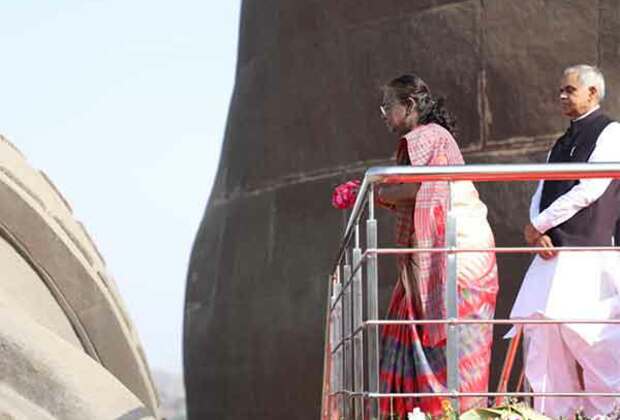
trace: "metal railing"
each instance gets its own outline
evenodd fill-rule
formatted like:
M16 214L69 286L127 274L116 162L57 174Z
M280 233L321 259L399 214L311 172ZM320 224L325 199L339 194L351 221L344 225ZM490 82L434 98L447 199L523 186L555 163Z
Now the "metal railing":
M449 203L446 215L446 243L444 248L379 248L377 244L377 221L375 217L374 186L378 184L447 181L451 192L454 181L498 182L507 181L565 180L593 178L620 178L620 163L567 163L563 164L499 164L422 167L405 166L373 167L367 171L359 189L329 281L326 321L324 382L321 417L325 419L375 419L380 417L378 402L380 398L445 397L450 399L454 409L458 412L459 397L518 397L547 396L551 397L592 396L620 397L620 393L522 392L460 392L458 365L458 326L464 324L517 325L528 324L620 324L620 319L553 319L508 319L478 320L458 318L457 265L457 254L466 252L537 253L541 248L528 247L458 248L456 240L456 218ZM379 326L442 324L448 327L446 348L447 376L446 392L432 393L382 394L379 389ZM447 252L446 295L446 320L379 320L378 271L378 255L412 254L417 252ZM556 251L618 251L617 246L599 247L555 247ZM367 210L365 251L361 248L360 221L366 205ZM363 270L367 281L363 285Z

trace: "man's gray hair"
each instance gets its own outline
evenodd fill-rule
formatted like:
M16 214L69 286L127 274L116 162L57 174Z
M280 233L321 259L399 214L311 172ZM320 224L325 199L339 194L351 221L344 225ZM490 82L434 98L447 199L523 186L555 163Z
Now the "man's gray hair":
M580 82L587 87L595 87L599 95L599 100L602 101L605 96L605 81L602 72L595 66L582 64L568 67L564 71L565 76L571 73L577 73Z

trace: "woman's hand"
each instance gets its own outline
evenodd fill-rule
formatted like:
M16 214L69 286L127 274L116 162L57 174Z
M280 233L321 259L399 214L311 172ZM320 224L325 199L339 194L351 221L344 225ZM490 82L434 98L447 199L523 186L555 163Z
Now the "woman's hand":
M416 195L420 187L420 183L410 183L406 184L386 184L379 187L377 191L380 201L395 206L414 203Z

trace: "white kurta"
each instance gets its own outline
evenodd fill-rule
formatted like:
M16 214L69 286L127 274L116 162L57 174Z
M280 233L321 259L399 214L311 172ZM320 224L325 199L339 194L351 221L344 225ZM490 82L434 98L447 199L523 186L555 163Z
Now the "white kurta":
M511 313L511 318L547 318L554 319L577 318L607 319L620 318L620 252L561 252L552 260L544 260L536 255L526 274ZM620 392L620 356L615 356L620 345L620 326L574 324L561 326L526 326L524 332L529 343L526 362L526 374L533 389L539 392L567 392L580 390L575 365L576 360L583 367L586 391L611 392ZM582 209L596 201L609 186L611 179L585 179L557 199L547 209L539 213L543 182L540 182L531 202L530 219L535 228L543 233L569 219ZM597 398L582 399L568 398L538 398L535 402L536 408L554 417L571 415L581 406L591 415L610 412L614 403L611 399ZM601 133L588 162L620 162L620 124L615 122L608 125Z

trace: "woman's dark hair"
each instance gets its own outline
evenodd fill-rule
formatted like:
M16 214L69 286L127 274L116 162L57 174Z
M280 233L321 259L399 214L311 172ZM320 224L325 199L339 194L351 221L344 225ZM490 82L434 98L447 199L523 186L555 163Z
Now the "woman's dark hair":
M419 116L418 122L421 124L437 123L455 135L456 131L456 120L447 110L444 105L444 98L433 96L427 84L417 75L412 73L406 74L394 79L384 86L383 90L393 92L400 101L405 103L412 97L416 104L416 110Z

